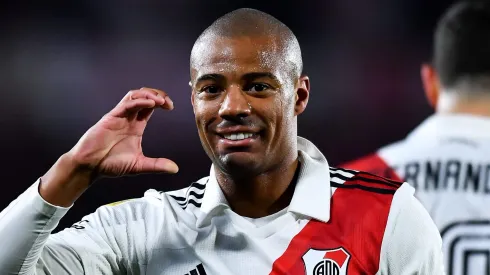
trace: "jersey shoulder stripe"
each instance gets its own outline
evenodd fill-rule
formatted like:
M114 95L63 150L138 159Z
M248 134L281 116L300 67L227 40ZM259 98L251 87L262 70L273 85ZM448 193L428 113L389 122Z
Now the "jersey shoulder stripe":
M368 173L380 176L387 179L391 179L397 181L402 181L395 171L384 159L380 157L378 153L375 153L368 155L346 163L341 164L340 167L348 169L351 169L368 172Z
M382 194L394 194L399 187L404 183L402 182L392 180L365 172L346 169L340 168L331 168L331 185L332 187L348 189L358 189L366 191L371 192ZM350 177L345 177L345 174L350 174ZM339 179L344 181L339 183Z
M189 187L179 190L175 191L165 192L165 194L172 198L181 208L185 210L190 204L198 208L201 207L203 196L204 198L205 188L209 178L206 178L192 183Z
M330 168L330 182L336 184L344 184L344 182L350 179L355 176L358 172L357 171L342 169L331 167Z

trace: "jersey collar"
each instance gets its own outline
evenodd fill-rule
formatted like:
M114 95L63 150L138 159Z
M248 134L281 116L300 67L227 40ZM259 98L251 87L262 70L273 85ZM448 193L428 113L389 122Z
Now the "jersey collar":
M478 138L490 138L490 118L488 117L465 114L434 114L428 118L409 134L407 138L410 139L419 139L430 140L451 137Z
M290 204L287 211L303 215L328 223L330 216L330 200L332 193L330 186L330 169L327 160L315 145L306 139L298 137L298 147L300 164L301 166L297 184ZM201 211L205 213L205 217L200 218L202 222L212 216L216 215L220 210L218 209L228 208L228 203L216 179L213 165L210 170L209 180L206 185L206 190L203 197L201 207Z

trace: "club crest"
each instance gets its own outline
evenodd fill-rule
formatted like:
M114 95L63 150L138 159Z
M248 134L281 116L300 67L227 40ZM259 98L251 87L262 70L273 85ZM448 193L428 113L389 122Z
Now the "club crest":
M346 275L350 258L352 256L342 247L337 248L325 250L310 249L302 258L305 266L305 275Z

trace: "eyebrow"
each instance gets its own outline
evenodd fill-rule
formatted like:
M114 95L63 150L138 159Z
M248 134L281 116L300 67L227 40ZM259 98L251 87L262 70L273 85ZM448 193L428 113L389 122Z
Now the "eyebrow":
M273 74L269 72L252 72L246 74L242 76L242 79L250 81L259 78L269 78L273 80L273 81L280 82L278 78ZM204 74L197 79L196 82L197 83L208 80L221 81L225 79L225 76L224 76L220 74Z
M253 80L259 78L268 78L273 80L274 81L279 83L280 82L278 78L273 74L269 72L251 72L253 73L248 73L243 76L242 75L242 79L249 80Z
M223 80L226 78L223 75L219 74L205 74L201 76L196 80L196 84L197 83L208 80Z

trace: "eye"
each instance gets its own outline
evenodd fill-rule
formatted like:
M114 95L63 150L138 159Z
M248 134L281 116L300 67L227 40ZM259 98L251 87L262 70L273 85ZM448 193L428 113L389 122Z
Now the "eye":
M220 92L221 90L220 88L216 86L212 86L210 85L211 86L206 86L201 89L200 91L203 92L211 94L215 94Z
M270 86L266 84L256 83L257 84L253 84L245 90L247 90L253 92L262 92L268 89L270 89Z

